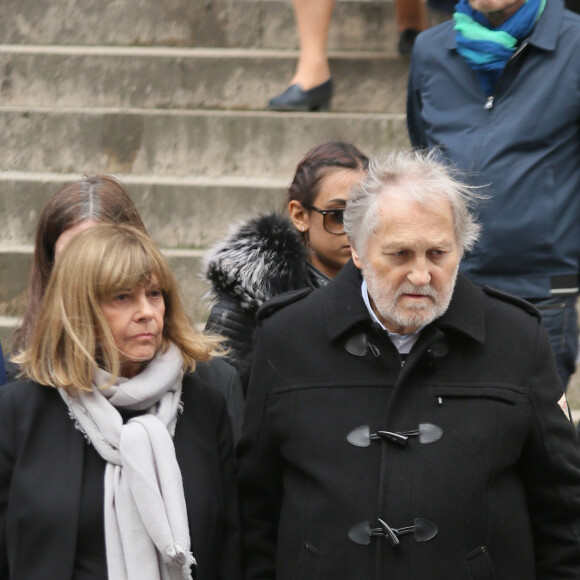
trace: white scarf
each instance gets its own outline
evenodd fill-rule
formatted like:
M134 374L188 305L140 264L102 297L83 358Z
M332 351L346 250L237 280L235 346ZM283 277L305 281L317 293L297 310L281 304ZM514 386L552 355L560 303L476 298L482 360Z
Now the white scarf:
M182 478L172 439L180 406L183 371L181 353L173 343L164 354L158 353L142 372L131 379L119 378L113 387L101 391L98 387L107 384L112 375L100 369L95 373L92 392L70 397L63 389L59 390L73 417L100 455L107 462L104 481L105 499L104 511L106 554L109 580L191 580L190 566L196 562L190 551L190 538ZM143 415L132 418L125 424L116 408L146 411Z

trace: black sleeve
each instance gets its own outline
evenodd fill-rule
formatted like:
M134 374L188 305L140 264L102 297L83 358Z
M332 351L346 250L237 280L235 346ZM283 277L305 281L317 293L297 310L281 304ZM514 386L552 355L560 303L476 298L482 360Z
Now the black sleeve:
M4 358L1 343L0 346L0 385L6 383L6 376L4 364Z
M222 476L224 495L224 511L225 517L221 559L219 565L219 577L215 580L240 580L242 576L241 555L240 518L238 498L235 475L233 438L230 420L225 406L221 404L218 410L217 421L218 428L217 435L222 471Z
M19 376L21 371L21 367L10 360L11 353L6 353L3 358L3 362L5 373L5 382L13 382L19 380ZM0 385L3 383L0 379ZM1 370L0 375L1 377Z
M14 457L16 445L15 441L14 418L11 389L8 387L0 390L0 579L5 580L9 578L7 547L7 517L9 494L12 476L12 472L15 459Z
M226 340L225 344L229 350L226 358L231 365L237 368L249 348L250 348L255 327L255 311L243 309L238 301L232 298L222 297L216 302L211 311L206 324L205 331L223 336Z
M190 530L194 555L198 558L198 578L217 580L240 580L242 575L241 564L241 539L239 505L235 476L233 441L231 423L225 400L216 382L224 379L224 368L229 368L228 374L235 371L221 359L213 359L206 363L199 363L193 373L184 375L182 393L183 415L177 425L174 439L178 458L184 479L190 519ZM200 474L206 473L205 479Z
M233 434L234 446L239 440L241 434L244 406L244 398L241 381L238 373L234 367L225 360L221 358L214 358L208 363L200 363L208 374L208 381L210 385L220 392L221 392L226 402L227 409L231 422Z
M557 373L547 334L543 326L538 321L538 333L534 356L533 383L530 389L530 401L534 419L533 426L520 460L523 480L526 487L533 530L536 555L536 571L538 580L579 579L580 563L580 457L577 435L569 413L563 389Z
M425 149L429 146L425 134L422 119L422 104L420 90L419 79L420 59L418 47L416 45L412 54L408 80L407 105L407 124L408 132L411 144L414 148Z
M256 336L254 355L254 363L247 396L242 437L237 449L238 469L238 483L242 521L242 539L245 580L275 580L275 559L277 539L277 530L282 498L282 488L283 462L269 428L267 417L268 399L268 380L262 372L255 370L265 358L261 344L263 337L258 329Z

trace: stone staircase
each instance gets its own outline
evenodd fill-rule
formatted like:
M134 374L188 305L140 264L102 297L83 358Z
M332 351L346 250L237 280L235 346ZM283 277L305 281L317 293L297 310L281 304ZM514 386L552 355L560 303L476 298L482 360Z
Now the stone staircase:
M207 306L202 299L205 288L199 277L200 259L205 248L224 234L230 224L250 214L283 207L283 194L298 161L310 146L332 139L350 140L370 155L408 146L403 112L408 61L397 56L392 3L381 0L338 0L333 19L329 47L336 92L332 113L271 113L263 110L268 98L282 90L291 77L297 56L297 43L292 6L289 0L138 0L134 2L89 0L5 0L0 25L0 256L0 338L5 342L24 307L36 220L47 198L64 182L95 172L113 173L122 180L139 209L148 230L167 253L179 277L195 318L203 318Z

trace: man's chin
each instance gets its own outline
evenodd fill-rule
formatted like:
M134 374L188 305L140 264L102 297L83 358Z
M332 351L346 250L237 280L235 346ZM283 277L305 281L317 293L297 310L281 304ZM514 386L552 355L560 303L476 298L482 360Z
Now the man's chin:
M413 308L406 309L407 311L397 316L399 324L405 327L422 327L432 322L437 318L437 314L433 310L432 306L424 305L426 306L420 306Z

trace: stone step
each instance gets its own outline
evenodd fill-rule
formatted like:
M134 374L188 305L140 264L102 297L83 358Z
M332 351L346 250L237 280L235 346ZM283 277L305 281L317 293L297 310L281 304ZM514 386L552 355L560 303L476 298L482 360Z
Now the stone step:
M228 109L263 110L269 98L284 90L293 73L298 53L293 51L242 49L213 49L58 46L38 46L0 45L1 96L3 105L72 107L76 106L169 109ZM390 52L330 52L330 61L335 87L335 96L332 105L334 111L404 113L409 60Z
M298 45L292 5L289 0L137 0L128 3L123 0L71 0L56 3L51 0L4 0L0 22L0 44L92 45L225 47L295 49ZM353 50L394 50L398 39L392 0L339 0L334 9L328 44L330 49Z
M409 146L404 114L338 113L288 113L185 110L107 109L101 108L87 109L40 107L33 108L1 106L0 111L0 156L4 170L24 172L87 173L98 172L186 177L191 175L287 178L293 171L297 162L311 146L330 140L345 140L356 144L367 154L374 155Z
M285 179L235 177L209 178L204 177L170 178L147 176L117 175L136 205L149 232L159 245L168 249L203 248L222 238L231 225L249 216L273 210L283 210L285 203L285 190L292 177L289 173ZM33 244L36 225L40 214L48 198L64 184L81 178L80 174L37 174L13 172L0 172L0 213L3 225L0 229L0 244L19 245Z
M7 317L17 317L22 315L26 302L27 290L31 267L33 246L23 245L16 246L0 244L0 297L0 316ZM207 313L208 304L204 299L204 295L207 291L207 286L200 276L202 265L201 259L203 255L203 250L171 250L163 249L164 254L167 258L178 280L189 311L195 320L204 318Z
M6 317L0 316L0 344L2 344L4 355L7 352L10 339L15 328L19 321L19 318L13 317Z

